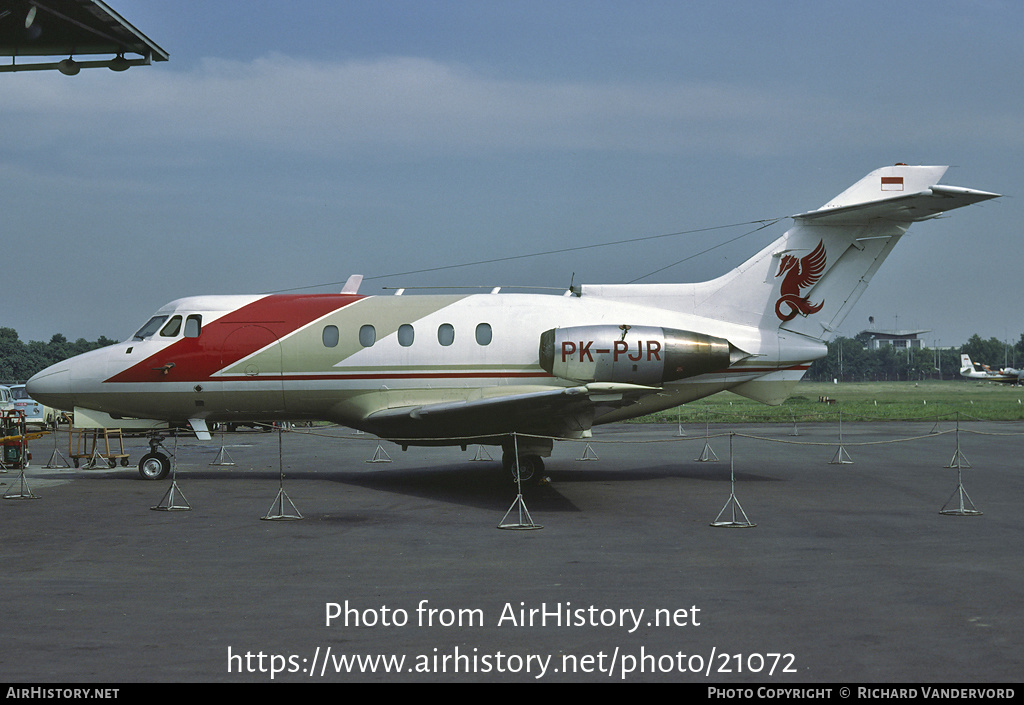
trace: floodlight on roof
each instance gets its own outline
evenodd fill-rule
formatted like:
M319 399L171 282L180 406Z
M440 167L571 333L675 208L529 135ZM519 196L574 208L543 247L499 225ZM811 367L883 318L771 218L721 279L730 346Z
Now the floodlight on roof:
M109 61L108 68L114 71L119 72L127 70L131 65L129 61L125 58L123 54L120 54Z
M81 67L72 57L58 62L57 67L62 74L69 76L77 75L81 71Z

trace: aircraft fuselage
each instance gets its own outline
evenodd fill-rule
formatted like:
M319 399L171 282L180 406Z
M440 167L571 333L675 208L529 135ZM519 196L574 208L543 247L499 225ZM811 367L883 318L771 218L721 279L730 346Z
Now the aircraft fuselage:
M117 417L156 418L178 423L197 418L212 422L251 420L327 420L386 436L435 441L442 430L416 420L387 417L386 410L475 401L592 383L616 383L637 388L626 406L611 388L606 406L599 397L591 418L577 419L580 433L594 424L638 416L732 388L771 374L788 388L826 348L798 336L789 350L778 333L652 307L586 297L496 293L472 295L360 296L348 294L190 297L167 304L134 338L56 365L33 378L33 394L62 409L88 408ZM695 352L705 367L689 369L691 360L671 359L665 329L678 333L693 331L729 342L743 354L714 358ZM503 413L484 410L465 419L448 436L460 437L504 432ZM556 374L542 366L540 347L545 331L567 331L555 351ZM554 427L539 420L534 431L565 436L577 435L571 424ZM675 366L666 373L666 360Z

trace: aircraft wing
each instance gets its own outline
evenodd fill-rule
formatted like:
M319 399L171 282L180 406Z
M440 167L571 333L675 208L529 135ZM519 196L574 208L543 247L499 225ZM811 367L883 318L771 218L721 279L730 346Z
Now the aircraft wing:
M999 194L959 187L936 184L922 191L905 195L848 205L823 208L793 216L796 219L818 223L862 223L875 218L909 223L936 217L947 211L990 199L999 197Z
M458 437L469 439L474 437L507 434L513 431L563 437L578 437L589 428L597 407L613 408L634 403L640 397L661 391L654 387L617 383L591 383L579 386L550 388L463 401L442 402L385 409L369 414L365 420L371 431L384 438L413 440L426 438L444 428L458 429Z

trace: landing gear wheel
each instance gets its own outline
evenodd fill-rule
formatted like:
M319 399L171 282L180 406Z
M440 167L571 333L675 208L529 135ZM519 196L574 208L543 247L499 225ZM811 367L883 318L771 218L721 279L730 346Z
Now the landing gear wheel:
M146 480L162 480L168 476L170 469L170 460L166 455L156 452L152 452L143 456L138 465L139 475Z
M518 460L518 468L513 453L505 453L502 460L503 468L511 474L513 482L519 481L523 484L528 484L533 485L538 484L543 476L544 465L542 458L538 455L521 455Z

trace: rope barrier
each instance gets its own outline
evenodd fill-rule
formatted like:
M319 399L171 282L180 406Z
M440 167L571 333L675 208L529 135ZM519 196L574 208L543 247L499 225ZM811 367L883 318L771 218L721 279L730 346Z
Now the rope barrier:
M933 422L943 420L954 420L995 423L1024 423L1018 419L990 419L977 416L957 410L923 416L873 416L862 414L853 414L848 411L842 411L845 420L880 423L891 422ZM736 421L743 419L750 423L777 423L792 422L794 418L789 418L746 412L732 412L715 409L703 408L701 412ZM796 416L790 408L790 413L798 420L815 423L823 423L838 418L840 411L822 411ZM683 423L697 423L703 419L691 418ZM664 423L670 422L666 417Z
M946 467L957 469L957 488L940 510L939 514L961 516L977 516L983 514L974 505L963 485L962 469L971 467L961 453L959 433L963 432L996 437L1008 437L1024 435L1024 431L1005 433L962 428L960 413L956 415L956 428L897 438L851 442L843 439L841 412L837 414L837 439L833 441L814 441L777 438L762 434L724 430L711 431L705 414L705 433L700 436L669 436L661 438L562 438L538 434L517 433L454 437L446 439L430 438L387 439L395 443L411 445L418 441L435 443L442 439L467 448L473 441L494 441L507 435L512 440L514 457L519 457L518 438L582 443L586 444L585 456L576 460L598 460L591 445L631 444L638 445L704 441L704 455L694 460L719 460L710 447L710 439L729 437L730 495L725 505L710 526L721 528L751 528L757 526L747 516L736 494L736 482L733 447L734 439L738 437L758 442L775 443L793 446L822 447L837 448L836 454L830 464L849 464L853 462L845 451L846 446L860 448L930 440L938 437L956 434L956 449L953 458ZM543 527L534 522L524 502L520 475L515 471L518 495L498 525L499 529L539 529ZM360 436L331 434L307 429L301 432L307 435L340 440L357 440Z
M452 445L470 445L498 437L517 435L524 438L568 442L598 444L650 444L703 441L734 435L752 440L798 446L827 447L842 445L853 447L862 447L919 441L955 433L954 429L946 429L903 438L869 441L820 441L792 440L747 433L724 431L706 432L699 436L674 436L662 438L635 439L587 438L573 438L516 432L493 434L441 437L405 437L384 439L400 445L407 444L446 442ZM367 440L367 435L356 432L339 434L323 432L332 429L344 429L348 427L333 425L300 429L293 427L289 432L334 440ZM982 436L1011 437L1024 435L1024 421L1021 430L1014 432L1003 432L966 428L961 428L959 432ZM895 420L879 417L859 417L861 422L888 423L915 423L936 420L935 416L916 419L903 419ZM975 417L964 419L960 411L949 415L952 419L960 415L959 421L979 423L1015 423L1011 421L988 421ZM705 410L709 413L728 418L734 417L726 423L743 423L727 412ZM800 416L790 421L775 421L762 423L774 425L788 425L798 423ZM639 423L628 426L642 428L652 424ZM837 411L833 416L838 423L839 415Z
M595 438L591 435L579 438L566 438L548 435L513 432L448 437L390 438L384 439L400 445L435 445L439 442L462 446L464 450L473 444L493 444L506 438L511 442L500 443L512 452L514 460L512 466L518 491L516 498L496 528L522 530L544 528L532 520L523 498L522 487L523 477L520 473L519 439L586 443L585 456L576 460L598 460L591 445L631 444L641 445L704 441L704 455L695 461L718 460L708 443L713 439L729 437L730 496L711 527L750 528L757 525L749 520L736 495L736 481L733 448L734 439L738 437L754 441L797 446L837 448L837 452L830 464L848 464L853 462L846 453L845 446L861 448L890 445L927 440L956 433L956 451L947 468L957 468L957 489L938 513L961 516L981 516L963 486L962 469L971 467L961 452L959 434L963 432L994 437L1024 436L1024 431L1004 432L962 428L960 411L956 413L956 428L897 438L851 442L843 439L841 411L835 414L837 425L837 438L833 441L793 440L794 432L789 439L757 433L710 429L710 410L705 409L705 431L703 435L685 436L680 434L658 438ZM282 435L287 430L298 435L340 441L373 440L381 453L380 438L362 433L332 432L348 428L337 424L301 428L288 423L255 425L277 430L280 473L280 490L264 520L303 519L302 515L285 492ZM168 511L192 509L174 481L163 500L151 509ZM874 419L875 423L886 424L892 421ZM776 425L789 426L789 422L776 422ZM796 416L790 415L795 429ZM730 416L721 412L715 412L717 416ZM633 424L634 428L643 429L643 425ZM176 492L183 503L178 505ZM375 455L371 462L380 462ZM984 422L978 419L970 423Z

